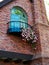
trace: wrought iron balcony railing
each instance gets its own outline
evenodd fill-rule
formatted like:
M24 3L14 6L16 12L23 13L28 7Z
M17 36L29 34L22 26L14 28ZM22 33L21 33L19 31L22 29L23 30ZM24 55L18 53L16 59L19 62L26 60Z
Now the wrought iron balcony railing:
M17 32L22 32L22 29L27 29L28 27L32 28L32 26L27 23L19 21L12 21L8 22L8 33Z

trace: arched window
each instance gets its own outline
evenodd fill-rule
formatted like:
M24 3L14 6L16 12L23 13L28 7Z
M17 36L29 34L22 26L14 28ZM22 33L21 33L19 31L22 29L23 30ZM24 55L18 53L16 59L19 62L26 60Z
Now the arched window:
M27 24L25 23L28 23L27 15L25 11L20 7L16 6L18 7L14 7L11 9L11 13L9 26L9 32L20 32L22 28L27 28Z

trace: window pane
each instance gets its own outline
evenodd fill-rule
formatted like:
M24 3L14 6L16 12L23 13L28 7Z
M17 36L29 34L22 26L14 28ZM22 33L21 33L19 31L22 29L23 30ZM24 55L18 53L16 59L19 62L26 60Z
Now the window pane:
M12 21L10 24L10 28L14 28L14 23Z
M11 18L10 22L11 20L10 27L11 28L16 28L18 31L18 27L19 29L22 28L27 28L27 24L25 23L28 23L27 18L27 16L25 12L19 7L14 7L15 8L12 8L11 12L11 16L10 20Z

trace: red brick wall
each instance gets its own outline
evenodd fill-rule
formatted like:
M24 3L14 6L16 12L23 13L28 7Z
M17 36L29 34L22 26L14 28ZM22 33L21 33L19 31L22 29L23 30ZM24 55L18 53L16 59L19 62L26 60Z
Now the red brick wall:
M30 65L44 65L42 63L42 59L40 58L38 59L36 59L31 62Z
M44 0L34 0L34 15L35 23L43 23L48 24L47 20L45 7L44 2Z
M44 57L49 57L49 25L39 24L39 28L40 36L40 41L42 53L43 57L46 56Z
M49 40L49 33L48 29L49 31L48 21L47 23L46 13L44 5L43 0L34 0L34 5L33 3L31 4L29 0L14 0L14 1L8 4L0 9L0 50L12 51L22 53L29 54L33 54L35 51L35 55L33 55L37 57L37 59L33 61L31 65L33 64L34 65L42 65L42 59L38 59L39 57L43 57L41 55L45 56L44 55L46 56L46 54L48 58L49 57L48 53L49 55L49 44L48 46ZM34 25L35 30L37 35L38 35L38 40L36 46L36 50L33 51L33 49L31 45L23 41L22 40L22 39L16 36L10 35L7 34L7 28L8 30L7 25L7 23L10 22L10 10L15 6L19 6L23 8L26 12L28 16L28 23L32 25ZM40 23L44 24L42 25L38 23Z
M21 63L9 62L0 61L0 65L21 65L19 64L23 65L23 63Z
M46 58L41 59L43 60L43 65L49 65L49 58L48 57Z
M30 54L31 53L32 55L32 50L31 46L27 43L25 43L25 42L21 40L22 39L16 36L10 35L8 35L7 32L8 27L7 29L7 23L10 22L10 10L15 6L19 6L23 8L26 12L28 16L28 23L33 25L33 22L32 9L31 10L32 6L29 0L14 0L14 1L9 3L1 8L0 11L0 48L1 50L5 50L8 51L6 50L11 51L22 53Z
M32 53L33 51L31 50L33 50L31 46L27 43L24 42L19 38L15 36L11 35L7 35L7 31L8 27L7 29L7 23L10 22L10 10L15 6L19 6L23 8L26 12L28 16L28 23L32 25L33 25L34 21L36 23L43 23L47 24L46 14L45 16L44 14L44 18L42 17L44 13L45 14L45 9L43 11L44 5L40 5L43 4L43 1L36 0L38 1L34 0L34 3L30 4L32 3L28 0L14 0L14 1L9 3L5 6L0 9L0 32L1 30L0 35L0 49L5 50L12 51L20 52L27 53ZM34 52L36 53L37 51L37 53L41 50L40 44L37 44L37 48L38 49ZM38 30L35 32L38 34L38 38L39 38L39 35L38 26L35 27L38 28L34 30ZM41 39L38 39L38 41L39 40ZM37 42L40 43L39 41ZM45 23L44 21L45 19ZM37 50L38 50L39 50L38 52ZM25 4L24 5L24 3L25 3ZM23 5L23 6L22 7L22 5ZM34 7L34 8L33 9L33 7ZM34 16L33 17L33 15L34 15ZM20 42L21 42L21 43L20 44ZM4 46L3 47L3 45L4 45ZM39 49L39 47L40 47L40 48ZM12 49L13 50L11 50L11 49Z

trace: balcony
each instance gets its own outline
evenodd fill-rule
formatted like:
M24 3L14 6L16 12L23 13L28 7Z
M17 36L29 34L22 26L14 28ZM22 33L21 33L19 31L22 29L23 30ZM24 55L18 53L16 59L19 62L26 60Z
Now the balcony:
M19 21L12 21L8 23L8 29L7 33L15 34L16 35L20 35L21 36L23 40L25 40L30 43L36 43L37 39L37 35L36 37L35 32L33 29L33 26L32 26L27 23L26 23Z
M18 33L22 32L22 29L27 29L28 27L32 27L30 25L24 22L18 21L10 21L8 24L8 31L6 32L11 33Z

